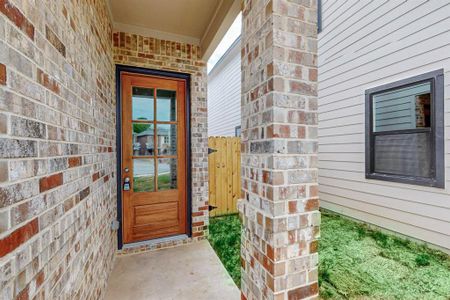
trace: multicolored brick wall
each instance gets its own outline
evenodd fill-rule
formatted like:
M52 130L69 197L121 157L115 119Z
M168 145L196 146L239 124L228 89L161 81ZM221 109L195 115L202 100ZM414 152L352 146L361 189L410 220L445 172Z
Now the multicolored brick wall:
M116 246L116 233L110 229L110 222L116 218L116 192L115 105L114 64L112 58L111 23L105 2L98 0L71 1L67 0L0 0L0 299L99 299L105 289L107 278L112 268Z
M116 64L141 67L150 69L170 71L191 74L191 142L192 218L192 238L184 241L168 242L158 245L141 246L137 249L123 250L124 253L149 250L157 248L174 246L178 244L206 238L208 230L209 215L208 206L208 153L207 116L206 87L207 81L206 64L201 58L201 52L199 46L184 43L169 41L123 32L113 32L113 41L114 60Z
M242 268L242 299L312 299L318 297L318 244L320 219L318 194L317 143L318 120L317 105L317 9L315 0L292 1L288 0L244 0L243 5L242 60L242 102L241 112L242 134L242 173L243 199L239 204L243 225L241 256Z

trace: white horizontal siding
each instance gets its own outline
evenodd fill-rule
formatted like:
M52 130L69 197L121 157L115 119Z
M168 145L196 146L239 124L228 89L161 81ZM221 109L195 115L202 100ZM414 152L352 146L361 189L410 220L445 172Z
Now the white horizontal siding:
M323 0L323 29L319 36L319 176L321 203L323 207L436 245L450 250L450 13L450 3L446 0L389 1ZM446 188L442 189L365 179L365 90L441 68L444 69L445 92L445 154Z
M241 92L241 68L240 43L236 43L224 56L213 69L208 76L208 136L234 136L236 126L240 126L241 121L240 114Z

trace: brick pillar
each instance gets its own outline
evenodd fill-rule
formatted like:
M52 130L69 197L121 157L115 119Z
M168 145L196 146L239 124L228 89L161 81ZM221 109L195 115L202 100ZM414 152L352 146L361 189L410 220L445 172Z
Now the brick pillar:
M242 158L243 198L239 204L243 226L241 257L242 265L242 299L301 299L318 297L318 256L317 251L320 219L318 194L317 143L317 9L316 0L244 0L243 7L242 51Z

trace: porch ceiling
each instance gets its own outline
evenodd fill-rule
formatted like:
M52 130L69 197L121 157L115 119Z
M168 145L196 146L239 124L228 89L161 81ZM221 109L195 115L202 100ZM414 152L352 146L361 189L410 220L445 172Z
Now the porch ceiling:
M240 11L240 0L169 0L109 0L114 26L116 30L139 34L148 35L163 39L185 42L201 46L204 60L207 60Z

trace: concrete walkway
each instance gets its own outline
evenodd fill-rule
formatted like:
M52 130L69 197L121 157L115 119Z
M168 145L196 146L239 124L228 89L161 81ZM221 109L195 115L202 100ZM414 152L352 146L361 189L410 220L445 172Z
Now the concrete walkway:
M240 299L240 292L223 266L212 248L206 240L196 243L150 252L117 257L115 266L109 281L105 300L132 300L149 299L153 300L186 299L192 300L213 299L229 300Z

